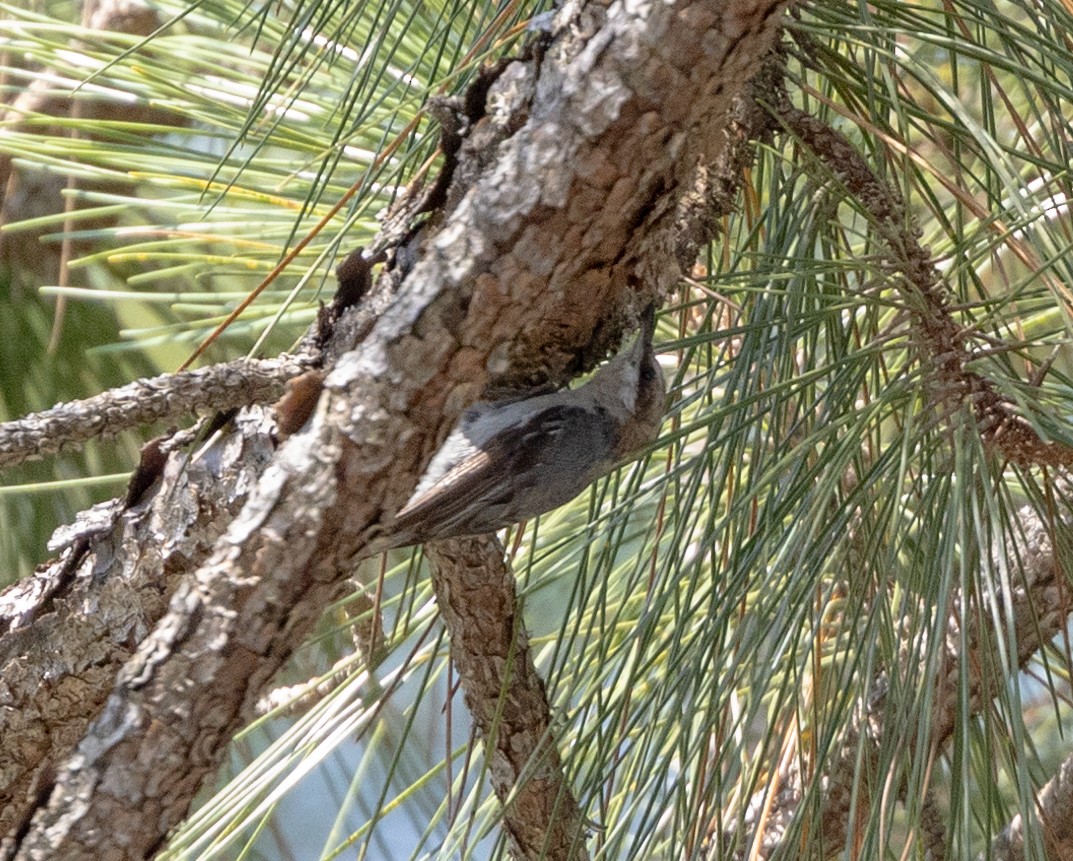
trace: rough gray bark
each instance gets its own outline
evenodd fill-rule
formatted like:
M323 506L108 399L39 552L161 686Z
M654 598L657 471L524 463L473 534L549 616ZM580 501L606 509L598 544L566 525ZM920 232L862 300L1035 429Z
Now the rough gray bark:
M170 419L186 418L197 410L224 410L255 404L273 403L285 393L287 381L301 374L306 366L301 359L285 356L278 359L260 360L242 360L181 373L140 380L91 398L58 405L48 410L0 425L0 469L25 461L39 459L93 439L112 437L128 429Z
M1043 843L1050 859L1073 859L1073 754L1064 760L1051 780L1043 787L1038 796L1038 814L1042 827ZM1025 857L1025 823L1019 814L993 842L989 854L981 857L995 861L1022 861Z
M591 344L590 362L615 339L624 306L638 307L673 286L682 249L679 230L696 198L698 170L726 156L730 107L772 43L784 3L774 0L571 5L559 13L561 28L540 63L517 64L502 81L506 116L487 146L479 146L481 128L467 141L438 232L420 236L412 270L387 273L399 290L362 344L337 360L311 422L270 457L262 445L210 463L227 476L192 474L181 518L173 512L174 480L168 472L142 503L78 539L50 576L50 603L43 614L7 636L38 643L46 620L54 629L81 619L80 610L127 582L149 582L155 601L130 607L121 634L101 630L99 639L116 643L99 662L64 665L42 685L20 669L26 653L14 639L1 642L5 685L13 673L26 683L17 691L4 690L0 737L11 738L11 723L36 699L49 708L54 685L77 685L92 667L97 683L70 706L74 729L62 737L40 738L30 754L5 749L1 765L6 856L20 858L141 858L152 854L183 815L202 780L214 771L229 737L253 714L258 697L331 600L337 597L382 518L403 504L430 455L463 409L493 381L517 385L538 376L560 380L573 368L582 345ZM252 443L241 435L218 444L240 450ZM161 522L159 543L145 541L151 524ZM182 543L189 533L203 537L193 547Z
M514 577L504 558L504 548L493 536L432 542L426 545L438 607L449 634L452 661L458 671L468 709L485 743L492 785L504 805L504 826L511 839L514 856L521 861L583 861L589 857L585 847L585 821L563 773L544 685L533 662L517 600Z
M272 457L271 421L256 409L241 418L236 432L220 439L196 460L175 456L166 465L157 491L126 511L119 499L91 509L57 535L66 545L58 559L0 596L0 827L2 856L10 857L18 847L12 836L47 798L61 762L71 755L116 683L116 676L167 609L169 597L185 573L205 559L230 520L239 512L264 464Z

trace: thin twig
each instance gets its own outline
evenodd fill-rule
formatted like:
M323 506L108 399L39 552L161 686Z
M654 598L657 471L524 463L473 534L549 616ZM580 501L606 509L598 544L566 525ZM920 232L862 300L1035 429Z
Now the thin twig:
M818 119L788 104L781 106L777 116L839 182L869 216L885 244L892 263L902 277L898 287L908 296L915 320L914 330L934 372L930 393L934 401L949 413L965 404L972 404L983 444L1001 457L1021 466L1073 466L1073 448L1058 441L1044 441L989 380L966 367L975 357L965 346L965 332L949 312L949 292L927 249L921 245L901 195L888 183L881 179L845 136Z
M96 438L112 437L125 430L188 415L196 410L226 409L275 401L284 393L287 381L308 369L308 362L292 357L256 360L244 359L200 369L139 380L86 399L70 402L0 425L0 468L58 453Z

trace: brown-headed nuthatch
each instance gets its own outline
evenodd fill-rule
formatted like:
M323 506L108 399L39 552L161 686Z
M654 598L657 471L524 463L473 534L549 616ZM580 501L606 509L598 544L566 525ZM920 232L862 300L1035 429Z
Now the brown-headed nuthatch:
M399 547L435 539L488 533L564 505L628 456L656 439L665 406L665 382L653 351L654 307L650 305L643 314L641 331L635 342L602 367L582 386L518 400L478 403L465 412L429 465L411 497L387 528L390 546Z

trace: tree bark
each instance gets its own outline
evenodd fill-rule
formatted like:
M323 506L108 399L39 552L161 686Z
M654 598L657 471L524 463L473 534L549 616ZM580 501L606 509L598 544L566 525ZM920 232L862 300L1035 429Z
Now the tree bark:
M585 843L586 823L563 772L544 683L534 664L517 598L513 573L504 560L504 547L492 536L431 542L426 546L438 608L449 633L452 662L458 671L468 709L485 743L492 785L504 808L504 825L511 840L514 857L520 861L588 861Z

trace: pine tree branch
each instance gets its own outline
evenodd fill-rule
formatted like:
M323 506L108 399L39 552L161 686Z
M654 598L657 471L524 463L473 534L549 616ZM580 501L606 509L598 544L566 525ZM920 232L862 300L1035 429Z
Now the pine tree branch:
M970 360L963 334L949 313L946 289L925 248L920 246L899 193L879 178L843 135L783 101L776 114L868 214L886 244L892 265L902 276L902 290L919 301L911 302L924 361L932 364L934 372L928 383L933 401L950 415L967 404L975 412L982 443L993 453L1021 466L1067 466L1073 463L1073 450L1060 442L1044 441L985 378L965 367ZM798 844L789 831L806 798L806 781L822 789L816 815L827 856L843 851L850 813L861 775L877 773L885 728L889 674L883 670L870 682L867 700L861 702L833 752L824 760L822 775L809 778L801 773L799 760L788 761L773 802L767 805L765 790L750 800L744 820L745 839L739 843L738 858L755 843L761 858L793 858ZM1065 544L1071 540L1069 519L1045 525L1036 510L1026 505L1019 513L1019 534L1009 539L1002 558L1021 561L1020 581L1012 585L1011 622L1016 631L1017 667L1023 667L1034 653L1062 629L1067 619L1068 588L1053 546L1052 527ZM931 742L940 746L948 742L955 728L961 679L966 673L971 683L971 707L976 711L992 698L991 681L983 668L1002 666L1003 644L977 625L981 616L965 605L965 596L957 592L948 618L942 677L935 680L936 693L931 725ZM923 636L903 654L906 666L923 661L929 647ZM970 642L971 666L963 671L963 642Z
M237 432L216 441L199 459L171 456L156 487L138 504L124 511L121 499L84 511L74 525L63 529L65 545L57 559L0 594L0 666L4 680L0 713L0 857L12 858L17 848L12 836L27 825L38 805L43 804L56 780L56 770L99 713L125 663L168 608L168 599L188 570L204 561L232 518L241 511L250 490L274 452L273 422L258 408L239 415Z
M927 249L921 246L902 197L890 184L880 179L844 135L799 109L784 103L777 115L791 133L808 147L872 220L887 247L890 263L902 277L899 286L914 317L924 361L930 364L933 372L928 388L934 404L951 413L966 405L973 409L984 446L1018 466L1073 466L1073 449L1061 442L1042 440L1029 423L1014 412L1012 403L997 392L993 383L966 366L974 359L965 344L966 336L949 311L949 292Z
M1057 861L1073 857L1073 755L1069 755L1061 764L1052 778L1038 793L1037 804L1037 815L1046 852L1048 858ZM1025 823L1019 814L993 842L989 852L980 856L980 861L1025 861Z
M283 395L287 381L301 374L310 364L297 357L282 356L275 359L251 360L243 359L199 369L139 380L86 399L71 402L0 425L0 469L76 447L92 439L110 438L128 429L190 416L197 410L220 410L273 402Z
M788 763L779 781L779 791L765 815L764 792L752 798L743 821L745 838L734 857L744 857L745 847L758 840L758 858L796 858L797 843L790 828L806 799L808 782L820 788L820 796L809 801L818 806L815 815L826 857L836 856L844 849L854 794L868 792L858 784L863 775L879 774L879 757L887 727L890 676L883 670L869 683L867 699L858 704L854 716L824 759L821 775L805 776L796 757ZM1056 525L1044 523L1032 506L1024 506L1018 513L1019 534L1008 539L1004 548L995 549L995 557L1020 560L1019 576L1011 585L1010 619L999 621L999 628L1017 630L1016 653L1007 659L1022 669L1036 652L1065 627L1070 590L1052 540L1052 530L1063 534L1063 549L1073 537L1069 520ZM969 677L971 713L978 713L993 698L996 681L988 667L1002 666L1005 644L997 631L977 624L985 616L972 610L960 592L954 596L948 617L940 677L935 680L935 698L930 724L930 743L939 749L950 742L959 718L959 700L964 676ZM930 648L928 637L919 637L903 651L904 666L923 665ZM968 656L968 667L960 666ZM973 603L987 600L977 597Z
M518 861L584 861L587 857L583 816L564 776L552 729L551 712L542 680L533 663L525 627L519 611L513 575L505 561L503 546L492 536L434 542L424 548L432 568L432 581L440 611L450 636L451 655L465 693L465 702L484 740L493 788L504 807L504 823Z

